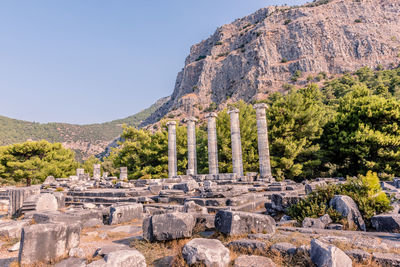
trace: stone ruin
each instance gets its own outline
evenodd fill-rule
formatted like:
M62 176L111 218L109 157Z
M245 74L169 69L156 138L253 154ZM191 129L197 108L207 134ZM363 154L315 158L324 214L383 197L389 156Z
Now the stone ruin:
M187 265L224 266L279 266L269 255L275 253L291 259L304 257L304 261L296 266L306 266L308 259L317 266L350 266L354 263L372 263L384 266L400 266L400 217L398 205L392 213L376 215L372 219L372 226L376 231L366 231L366 226L355 202L347 196L335 196L329 204L345 217L354 231L343 230L343 224L333 224L328 215L317 218L306 218L300 225L284 213L288 207L319 187L332 183L342 183L342 178L324 178L298 183L290 180L277 182L272 177L270 162L265 104L255 104L256 111L259 161L259 173L243 173L242 153L238 109L230 110L233 173L218 173L218 154L215 113L207 114L209 174L197 174L195 118L187 118L188 136L188 166L186 175L177 175L176 136L176 122L168 122L168 168L169 178L128 180L128 168L120 167L120 177L109 177L107 173L101 174L101 165L95 164L92 177L81 169L76 169L76 175L65 178L48 177L42 185L26 187L5 187L0 190L0 199L3 209L8 211L0 222L0 237L17 241L9 250L10 256L0 256L0 265L15 261L26 267L41 263L59 266L145 266L154 264L146 259L143 251L131 244L122 244L124 239L114 241L111 245L102 239L105 233L123 231L130 238L160 243L180 239L192 239L182 247L181 255ZM381 184L386 193L400 197L400 178L393 181ZM174 256L159 258L159 266L173 266ZM100 241L93 242L97 247L92 251L84 250L92 244L86 240L93 235ZM222 233L229 241L219 240L215 233ZM232 262L232 252L239 256ZM348 249L343 249L344 244L348 244Z

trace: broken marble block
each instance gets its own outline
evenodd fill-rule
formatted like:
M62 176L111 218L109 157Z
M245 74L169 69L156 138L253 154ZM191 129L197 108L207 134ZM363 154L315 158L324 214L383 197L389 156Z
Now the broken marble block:
M400 232L400 214L380 214L382 215L377 215L372 217L371 219L371 223L374 228L378 231L385 232Z
M255 267L276 267L275 263L270 259L266 257L253 255L250 256L246 255L240 255L234 262L234 267L250 267L248 266Z
M312 262L318 267L329 267L327 266L335 267L333 266L342 267L352 267L352 260L341 250L335 246L326 244L314 238L311 242L311 250L310 254Z
M193 231L196 221L195 217L189 213L174 212L165 214L154 215L143 220L143 238L151 242L158 241L175 240L173 239L187 238L192 236Z
M20 249L18 258L20 265L32 265L40 263L52 263L56 260L65 256L68 255L70 249L78 246L80 242L80 235L81 227L79 223L70 224L60 223L48 223L46 224L37 224L24 227L21 234Z
M229 250L219 240L215 239L195 238L187 243L184 247L182 251L182 255L189 266L196 265L204 266L225 267L229 266L230 260L230 254Z
M366 231L366 227L364 221L360 212L356 204L353 199L348 196L344 195L336 195L335 197L330 200L329 205L340 213L347 219L349 226L350 229L358 229L364 231Z
M114 205L110 207L110 211L109 222L110 225L118 224L122 223L129 222L135 219L142 219L143 215L143 206L142 204L138 204L134 203L136 204L130 204Z
M246 212L235 211L219 210L215 217L215 228L219 231L225 234L230 235L237 235L255 233L275 233L275 228L276 222L272 217L268 215L258 214Z

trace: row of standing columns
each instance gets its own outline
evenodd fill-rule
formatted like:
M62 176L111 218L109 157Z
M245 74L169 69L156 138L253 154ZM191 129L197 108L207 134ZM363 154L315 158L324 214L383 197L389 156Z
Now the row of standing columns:
M256 104L254 107L256 111L258 144L259 160L260 177L265 178L272 178L270 162L268 135L266 115L267 104ZM243 169L242 152L240 130L239 113L239 109L229 109L231 134L231 142L233 173L243 177ZM208 150L209 174L218 174L218 150L217 146L216 113L210 113L206 115L207 120L208 140ZM187 126L188 164L187 174L197 175L196 135L195 128L196 119L192 117L187 119L186 118ZM176 139L176 121L171 121L167 123L168 129L168 164L169 178L177 175Z

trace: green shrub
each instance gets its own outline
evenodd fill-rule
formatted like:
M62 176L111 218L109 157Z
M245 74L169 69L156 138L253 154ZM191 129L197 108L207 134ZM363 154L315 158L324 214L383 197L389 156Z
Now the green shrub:
M283 57L281 60L281 63L285 63L288 62L287 58Z
M372 216L391 210L390 201L386 194L382 191L379 183L379 179L376 173L369 171L365 176L360 175L358 178L350 178L343 184L333 185L329 185L325 187L319 188L310 194L305 198L289 208L288 213L291 217L299 222L303 221L305 217L317 218L325 214L329 214L334 222L343 222L343 219L338 212L329 207L329 201L336 195L346 195L352 198L357 205L364 219L366 219L367 226Z
M300 70L296 70L291 79L293 82L299 81L297 80L302 76L302 72Z
M363 21L360 19L355 19L355 21L353 22L357 23L361 23Z
M199 61L206 58L206 56L200 56L195 60L198 61Z
M221 45L224 44L220 41L218 41L214 44L217 45Z

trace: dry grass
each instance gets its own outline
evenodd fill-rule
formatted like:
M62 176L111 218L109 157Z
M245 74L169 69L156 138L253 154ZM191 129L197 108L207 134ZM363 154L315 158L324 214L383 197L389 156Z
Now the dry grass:
M187 266L183 258L182 253L182 249L185 244L191 240L189 239L178 239L180 240L175 240L164 242L159 242L151 243L145 240L134 240L130 245L135 248L139 251L145 256L147 264L151 265L157 260L164 257L169 256L174 256L174 260L172 266L176 267Z
M10 263L9 267L20 267L19 263L17 262L19 261L14 261Z

